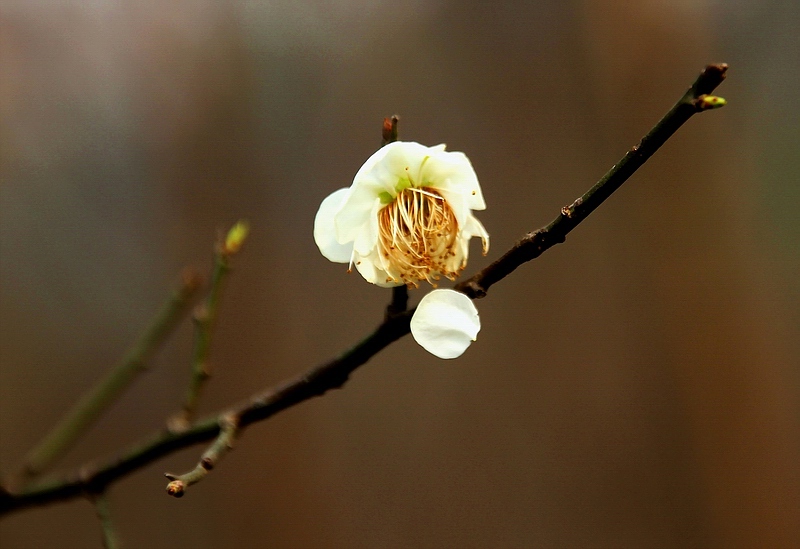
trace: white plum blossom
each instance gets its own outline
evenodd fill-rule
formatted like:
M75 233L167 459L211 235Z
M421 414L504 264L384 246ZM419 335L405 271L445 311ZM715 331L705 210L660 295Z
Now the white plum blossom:
M315 219L314 236L321 253L331 261L352 264L366 280L379 286L416 285L423 280L433 284L442 276L454 280L466 265L470 239L475 235L482 239L484 255L488 250L489 236L483 226L472 214L472 210L482 210L486 207L477 177L467 157L462 152L447 152L444 145L429 147L413 142L395 142L382 147L370 157L356 174L352 186L335 192L324 200Z
M489 235L471 211L485 209L486 205L474 169L464 153L445 151L445 145L429 147L413 142L393 142L376 151L357 172L351 187L339 189L324 199L314 221L314 238L321 252L330 261L353 265L367 281L382 287L401 286L418 287L420 281L426 281L434 286L443 277L454 280L467 265L470 238L480 237L484 256L489 248ZM468 297L452 290L435 290L423 298L412 320L412 335L426 350L442 358L454 358L461 355L475 338L480 327L476 309Z

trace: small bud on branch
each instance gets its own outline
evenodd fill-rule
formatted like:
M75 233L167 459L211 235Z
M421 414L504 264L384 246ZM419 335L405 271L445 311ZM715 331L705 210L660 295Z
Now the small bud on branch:
M702 110L706 110L720 108L726 105L727 101L722 97L707 95L703 95L698 98L698 107Z
M176 475L169 473L164 474L170 481L166 488L167 494L177 498L182 497L185 493L186 488L202 480L233 447L234 440L238 433L238 420L233 414L220 418L220 431L214 443L204 453L193 470L182 475Z
M245 241L249 233L249 226L248 222L244 220L240 220L230 229L226 237L223 249L223 253L226 255L232 255L238 252Z

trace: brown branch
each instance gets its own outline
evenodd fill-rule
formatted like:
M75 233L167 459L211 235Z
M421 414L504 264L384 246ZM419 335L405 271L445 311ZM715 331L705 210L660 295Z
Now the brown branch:
M81 468L65 478L56 478L31 485L18 492L12 493L5 489L0 489L0 515L30 507L81 496L86 493L97 493L114 481L172 452L219 437L220 429L220 419L226 417L239 417L239 432L250 424L266 419L279 412L294 405L344 385L352 372L390 344L409 333L412 310L388 318L370 335L341 356L256 395L229 410L196 422L187 430L176 432L164 431L132 447L115 458L99 465L91 464Z
M550 224L525 236L510 250L499 259L472 277L457 284L454 288L473 298L484 297L490 286L508 275L525 262L535 259L552 246L564 242L567 234L585 219L632 175L640 167L694 114L724 105L724 100L708 95L724 80L728 66L724 64L708 65L691 87L653 129L616 164L590 189L571 204L562 208L561 213Z
M232 409L194 423L188 429L177 432L162 432L130 449L107 463L85 467L68 477L40 483L15 493L0 488L0 515L33 506L71 498L89 492L98 492L117 479L172 452L220 436L220 418L237 417L239 432L252 423L266 419L289 407L344 385L352 372L390 344L409 333L413 310L397 312L390 308L384 320L373 333L341 356L253 397ZM643 139L592 188L572 204L563 208L560 215L547 226L527 235L502 257L469 279L457 285L457 289L474 298L483 297L490 286L505 277L523 263L535 258L553 245L564 241L566 235L595 209L623 183L685 122L694 114L721 105L718 99L707 96L724 78L727 65L708 65L687 93ZM402 293L394 295L393 304L400 306L403 297Z

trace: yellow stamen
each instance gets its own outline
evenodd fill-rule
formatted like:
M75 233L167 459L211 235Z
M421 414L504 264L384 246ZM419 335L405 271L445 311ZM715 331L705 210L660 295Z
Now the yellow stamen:
M433 189L410 187L402 190L392 202L379 211L379 244L380 252L385 260L406 284L416 286L418 281L425 280L432 284L442 276L455 280L464 265L459 265L455 271L448 267L456 253L457 246L458 224L452 209L445 199Z

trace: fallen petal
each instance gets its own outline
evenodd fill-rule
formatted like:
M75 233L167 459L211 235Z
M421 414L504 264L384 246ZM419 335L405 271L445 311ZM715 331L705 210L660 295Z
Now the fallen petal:
M422 298L412 318L410 326L413 337L425 350L440 358L447 359L458 358L477 337L480 327L478 312L471 299L458 291L442 289L432 291Z

